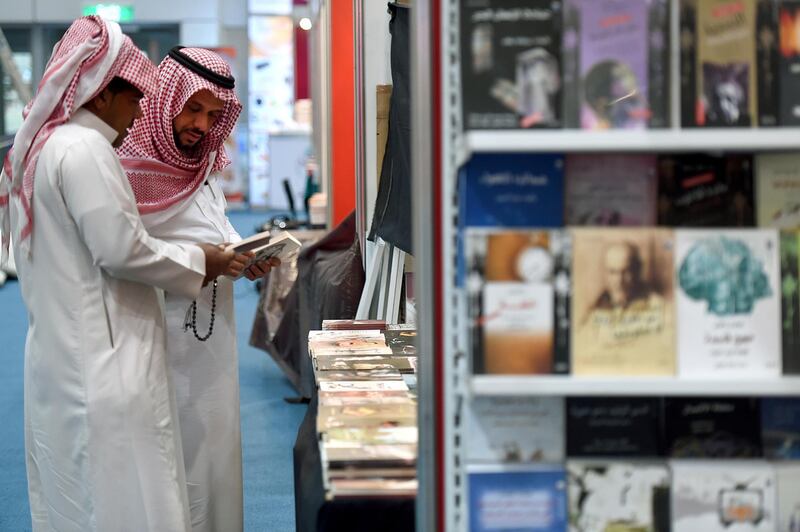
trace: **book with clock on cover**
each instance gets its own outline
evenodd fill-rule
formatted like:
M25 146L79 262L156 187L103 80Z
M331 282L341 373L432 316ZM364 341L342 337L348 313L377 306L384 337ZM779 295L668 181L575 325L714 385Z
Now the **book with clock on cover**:
M702 398L670 397L664 399L665 439L668 455L674 458L723 458L728 459L757 458L762 456L762 446L759 402L755 399L743 398Z
M567 462L569 512L571 531L580 532L665 532L669 530L670 520L670 474L666 463L611 461L572 461Z
M569 373L569 277L571 260L569 232L561 230L518 230L514 231L470 229L467 235L468 288L472 329L473 372L478 373L503 374L534 374Z
M732 531L773 532L777 530L778 515L775 468L769 463L757 461L672 461L672 492L673 532L728 532Z
M673 234L671 230L654 228L578 228L573 230L572 313L572 373L576 375L611 376L670 376L675 374L675 330L673 276Z
M300 242L288 232L284 232L277 236L271 238L269 230L247 238L237 243L228 245L226 250L232 250L237 253L244 253L250 251L254 252L255 255L246 266L244 270L248 268L253 264L260 261L265 261L275 257L283 262L288 261L292 254L298 251L303 246ZM235 278L236 279L242 278L244 272Z

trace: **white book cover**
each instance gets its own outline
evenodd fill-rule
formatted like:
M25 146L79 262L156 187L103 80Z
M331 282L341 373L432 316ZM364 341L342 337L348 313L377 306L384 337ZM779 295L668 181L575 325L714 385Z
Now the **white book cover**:
M653 532L663 530L669 523L669 498L670 474L666 463L626 462L568 461L567 466L570 532L606 532L610 530Z
M672 466L672 492L673 532L775 532L777 525L776 471L768 462L748 461L673 461Z
M783 462L775 462L774 464L777 475L778 505L778 532L800 532L800 464Z
M324 381L319 383L319 388L321 392L326 392L330 393L343 392L373 391L378 392L401 391L407 392L408 388L405 382L401 380L389 381L375 381Z
M772 229L734 230L688 230L676 230L676 264L679 374L684 377L725 378L775 378L780 376L782 368L781 338L779 248L777 231Z
M565 407L563 398L547 397L482 397L475 397L467 409L467 454L469 462L480 463L493 463L562 462L565 456Z

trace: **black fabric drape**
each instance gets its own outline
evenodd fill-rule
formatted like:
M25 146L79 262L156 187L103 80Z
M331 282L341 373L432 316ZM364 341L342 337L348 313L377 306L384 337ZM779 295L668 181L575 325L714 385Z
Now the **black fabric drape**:
M275 351L273 355L303 397L311 397L314 389L313 370L307 350L308 331L320 329L324 319L354 319L365 280L365 276L361 260L361 253L355 229L355 213L351 213L342 223L320 240L302 251L298 259L298 276L295 285L287 299L285 313L272 341Z
M392 91L389 116L389 131L370 235L370 241L378 237L408 253L412 253L411 171L410 136L410 84L409 9L391 4L389 8L392 15L390 26L392 38L391 51Z

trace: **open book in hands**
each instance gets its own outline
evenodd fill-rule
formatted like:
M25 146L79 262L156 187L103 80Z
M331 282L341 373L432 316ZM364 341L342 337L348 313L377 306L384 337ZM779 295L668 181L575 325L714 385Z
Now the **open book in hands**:
M266 261L273 257L280 259L282 263L288 261L291 255L301 247L301 243L286 231L272 238L271 238L269 230L252 236L237 243L229 245L225 250L232 250L236 253L243 253L251 251L256 254L245 267L240 275L233 279L240 279L246 270L255 263L261 261Z

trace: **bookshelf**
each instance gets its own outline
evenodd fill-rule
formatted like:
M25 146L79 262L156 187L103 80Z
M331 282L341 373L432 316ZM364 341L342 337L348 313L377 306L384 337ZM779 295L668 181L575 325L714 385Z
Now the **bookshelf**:
M800 396L800 377L783 377L776 379L698 379L667 377L606 377L540 376L531 375L509 376L473 376L470 380L469 390L472 396L617 396L766 396Z
M671 129L594 131L567 129L466 131L462 109L460 10L464 3L453 0L416 0L414 45L418 53L415 66L413 151L414 155L414 214L417 221L415 239L417 262L416 277L419 311L420 350L433 356L420 358L420 437L418 530L468 531L470 519L468 480L469 444L468 413L477 400L486 397L594 397L615 396L638 397L779 397L800 396L800 376L784 376L771 379L737 378L731 379L660 377L582 377L563 375L472 375L470 368L470 342L467 295L458 280L459 212L458 174L473 154L514 153L636 153L659 154L699 152L752 153L800 151L800 127L761 128L680 128L680 93L678 0L670 0L671 25L670 41Z

